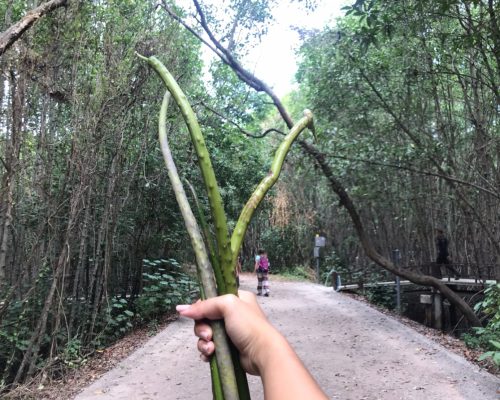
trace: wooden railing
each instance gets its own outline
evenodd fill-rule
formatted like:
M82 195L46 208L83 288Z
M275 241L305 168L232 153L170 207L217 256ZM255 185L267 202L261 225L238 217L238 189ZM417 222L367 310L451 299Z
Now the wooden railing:
M404 268L439 278L449 279L449 281L454 280L458 277L464 280L472 280L477 284L486 283L486 281L500 281L500 266L492 264L482 265L480 266L475 264L459 263L441 264L431 263L420 265L414 265ZM330 279L333 279L340 275L342 286L356 284L363 286L363 284L374 280L371 276L372 268L360 269L354 271L344 272L329 275ZM388 272L384 272L375 280L380 281L390 281L394 280L394 275Z

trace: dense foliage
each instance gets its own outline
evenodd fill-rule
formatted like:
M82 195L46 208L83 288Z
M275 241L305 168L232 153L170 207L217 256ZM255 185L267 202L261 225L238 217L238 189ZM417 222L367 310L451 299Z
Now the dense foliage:
M393 248L401 249L404 265L420 265L435 259L434 228L443 228L449 236L451 256L454 261L474 265L485 278L487 265L498 265L500 236L498 225L500 168L499 151L499 101L498 92L500 73L498 51L500 38L495 24L499 9L498 3L475 1L419 2L357 1L335 25L320 32L308 32L301 52L302 60L298 76L303 94L315 112L320 134L320 146L328 156L330 164L358 206L366 226L380 251L389 257ZM326 231L341 258L354 266L363 256L358 244L352 242L353 233L342 211L329 206L336 201L317 180L317 188L298 205L299 209L320 214L318 230ZM295 188L294 182L307 182L312 176L296 168L288 188ZM332 213L330 218L323 218L324 213Z
M472 348L479 348L489 350L479 358L482 359L491 358L494 363L500 367L500 284L496 284L488 287L485 291L484 299L476 304L475 309L483 315L486 322L484 327L475 328L473 332L464 335L465 342Z
M189 97L200 119L220 186L231 229L242 204L269 169L271 156L281 136L275 131L255 139L270 128L286 130L266 96L250 89L227 66L217 61L203 67L199 40L172 20L155 2L135 0L73 1L40 20L0 58L0 337L0 386L21 382L60 359L67 368L79 363L81 354L106 344L129 329L170 310L171 305L194 294L190 265L193 261L180 215L167 179L156 138L158 111L163 85L134 53L155 54L166 64ZM389 257L393 248L401 249L402 264L415 270L435 257L433 228L444 228L449 236L452 260L468 264L479 277L500 273L500 140L499 119L500 55L499 2L483 0L357 1L345 9L346 15L324 30L304 31L298 80L300 89L282 100L296 119L305 107L314 109L318 135L317 145L359 209L364 226L381 254ZM364 254L349 219L326 179L297 148L293 150L277 184L248 230L242 252L245 267L251 270L253 255L261 246L269 252L272 270L309 276L314 234L322 233L329 239L321 265L324 280L332 268L355 280L383 279L383 275ZM233 1L206 8L208 21L223 45L239 58L266 32L276 1ZM198 189L202 188L194 153L176 109L171 109L169 138L181 175ZM17 0L0 3L0 32L19 20L37 1ZM489 319L489 325L479 332L485 345L498 337L495 313L491 313L495 289L490 289L481 309ZM372 293L376 301L385 302L388 293ZM181 17L187 12L166 1ZM315 1L301 1L310 8Z

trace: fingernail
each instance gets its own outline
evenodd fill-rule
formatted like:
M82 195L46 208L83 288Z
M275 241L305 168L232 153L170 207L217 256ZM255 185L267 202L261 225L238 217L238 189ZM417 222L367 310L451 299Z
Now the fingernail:
M185 311L186 310L190 308L192 306L188 305L177 305L176 307L176 311L179 312Z
M208 341L209 339L209 333L207 331L204 331L200 332L200 337L205 340Z

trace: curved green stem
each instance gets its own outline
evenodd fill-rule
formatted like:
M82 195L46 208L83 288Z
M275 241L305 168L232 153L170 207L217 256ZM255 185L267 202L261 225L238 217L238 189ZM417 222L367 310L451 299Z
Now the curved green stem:
M269 174L262 180L254 191L242 210L232 235L231 239L232 265L236 265L237 256L249 224L255 211L267 192L274 184L277 180L280 174L285 158L288 153L293 142L304 129L309 127L313 127L313 116L311 111L305 109L303 118L298 123L294 125L281 143L276 151Z
M170 94L167 90L165 94L160 111L159 124L159 137L161 150L164 158L170 180L182 215L187 229L196 258L197 269L203 289L204 295L208 298L215 297L218 295L211 265L207 253L204 242L197 223L188 201L181 181L168 143L166 129L166 118ZM216 321L212 322L213 340L216 348L217 362L223 392L225 400L239 400L238 388L234 371L229 344L222 321Z
M158 74L164 82L180 109L189 131L193 145L197 154L199 164L206 189L215 226L218 252L220 264L226 285L226 293L237 294L235 274L232 265L232 256L226 217L222 200L214 172L202 133L195 114L182 90L166 67L154 56L148 58L138 55L148 62Z

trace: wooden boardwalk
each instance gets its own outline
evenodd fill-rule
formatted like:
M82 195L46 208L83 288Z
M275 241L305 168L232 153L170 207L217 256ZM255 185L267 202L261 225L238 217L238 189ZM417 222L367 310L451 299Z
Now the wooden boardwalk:
M494 284L498 282L496 280L492 280L480 281L476 279L468 278L462 278L457 280L452 278L442 278L441 280L448 285L453 286L467 286L482 287L485 285ZM340 285L337 289L338 291L353 290L360 289L361 286L365 288L381 287L385 287L396 286L396 281L385 281L383 282L370 283L362 284L358 283L352 284ZM401 286L417 285L407 280L404 280L399 282Z

